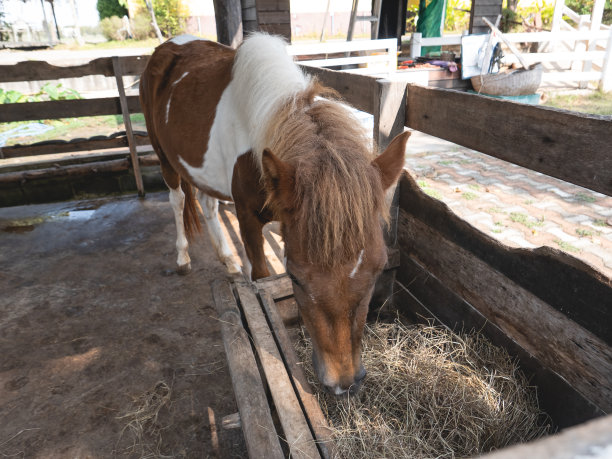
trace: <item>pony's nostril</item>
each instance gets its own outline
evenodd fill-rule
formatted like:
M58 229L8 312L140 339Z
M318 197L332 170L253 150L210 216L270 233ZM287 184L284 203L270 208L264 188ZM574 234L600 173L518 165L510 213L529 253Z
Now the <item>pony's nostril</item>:
M367 373L365 369L363 368L362 368L355 377L355 384L359 384L362 382L365 377Z

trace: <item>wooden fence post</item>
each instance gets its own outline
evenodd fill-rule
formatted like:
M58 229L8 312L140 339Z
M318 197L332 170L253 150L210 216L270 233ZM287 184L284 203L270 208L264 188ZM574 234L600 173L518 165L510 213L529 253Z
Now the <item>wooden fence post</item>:
M235 49L243 41L242 6L240 0L214 0L215 19L217 30L217 42L230 46Z
M421 55L421 47L422 33L417 32L413 33L412 33L411 37L410 46L411 46L410 51L410 57L414 58L416 57L420 57Z
M406 103L406 92L407 82L393 81L380 78L377 82L377 89L374 93L373 107L374 123L373 135L374 147L380 154L389 145L393 138L404 131L405 125ZM395 270L386 270L378 279L371 303L371 309L375 310L392 301L393 286L395 279ZM397 186L388 192L388 203L390 207L390 221L384 233L386 246L393 251L397 244L397 224L399 208L399 190Z
M143 198L145 194L143 182L135 141L132 129L131 121L123 81L123 74L120 60L118 56L113 56L112 59L114 73L119 93L121 109L126 131L132 164L134 174L139 196Z
M599 84L599 89L604 92L612 91L612 29L611 27L608 39L606 45L606 53L604 59L601 78Z

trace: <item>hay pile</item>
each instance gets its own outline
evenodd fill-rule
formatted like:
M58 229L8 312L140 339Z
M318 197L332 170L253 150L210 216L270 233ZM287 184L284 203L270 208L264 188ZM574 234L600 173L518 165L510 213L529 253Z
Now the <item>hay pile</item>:
M366 325L363 341L363 362L368 374L360 391L356 396L339 399L324 392L313 373L310 340L303 335L296 348L310 381L318 390L320 404L334 433L338 457L348 458L399 457L423 458L430 457L469 457L512 444L531 440L549 433L549 420L538 408L535 392L517 366L504 350L494 346L478 333L459 336L442 327L424 326L406 326L398 323Z

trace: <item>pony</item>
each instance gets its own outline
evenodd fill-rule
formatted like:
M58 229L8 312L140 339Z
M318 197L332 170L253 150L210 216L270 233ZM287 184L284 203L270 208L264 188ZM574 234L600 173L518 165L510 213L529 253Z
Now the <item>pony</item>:
M202 229L197 211L201 208L212 243L220 259L231 274L240 274L241 268L231 253L218 219L218 200L234 201L241 236L250 265L245 267L246 275L255 280L269 275L264 256L262 228L269 221L279 221L285 246L285 261L301 316L313 343L313 364L320 382L333 395L357 392L366 373L361 361L361 340L369 303L377 277L386 263L387 255L382 229L388 210L385 204L385 193L397 180L403 168L408 133L398 135L381 155L374 157L368 138L360 124L332 91L305 74L286 52L286 43L278 37L257 33L247 38L236 50L217 43L188 36L176 37L156 48L140 80L140 98L151 143L159 158L176 224L177 271L183 275L191 270L187 241Z

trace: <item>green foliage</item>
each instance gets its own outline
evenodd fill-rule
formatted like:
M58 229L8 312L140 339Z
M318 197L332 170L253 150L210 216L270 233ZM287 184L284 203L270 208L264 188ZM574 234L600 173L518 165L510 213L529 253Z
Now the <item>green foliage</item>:
M121 19L115 16L103 19L100 23L100 26L102 30L102 33L107 40L117 40L117 41L125 39L125 35L123 31L120 30L123 28L123 23Z
M143 40L150 37L154 36L154 32L151 23L151 19L148 13L144 12L139 12L134 18L131 22L132 31L134 39L139 40Z
M182 0L153 0L153 7L157 22L162 34L168 37L179 35L185 31L186 25L186 20L188 16L188 9Z
M447 0L447 4L444 28L445 32L456 33L460 33L469 29L470 12L471 4L471 0Z
M594 0L566 0L565 5L580 15L590 15L593 9L594 4ZM602 23L608 25L612 24L612 0L606 0L602 19ZM570 19L565 17L566 21Z
M31 102L36 102L48 100L64 100L81 99L82 97L76 90L68 88L64 88L61 83L57 84L49 82L42 86L42 87L38 93L31 95L25 95L19 91L11 90L4 90L0 88L0 103L5 104Z
M122 6L119 0L97 0L97 9L101 20L114 16L121 17L128 14L126 6Z

